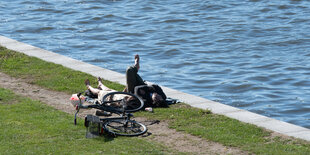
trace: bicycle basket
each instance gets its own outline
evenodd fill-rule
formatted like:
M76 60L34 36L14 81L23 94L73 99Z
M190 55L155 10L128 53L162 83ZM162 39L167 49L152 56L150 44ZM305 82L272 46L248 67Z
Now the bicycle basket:
M81 98L81 103L82 105L85 101L85 97L84 96L80 96L80 100L77 95L78 94L72 94L71 99L70 97L70 101L73 107L76 107L76 105L79 105L80 101Z
M86 138L94 138L100 136L101 131L102 127L101 123L100 122L100 118L96 116L92 115L87 115L85 118L85 123L84 123L86 127Z

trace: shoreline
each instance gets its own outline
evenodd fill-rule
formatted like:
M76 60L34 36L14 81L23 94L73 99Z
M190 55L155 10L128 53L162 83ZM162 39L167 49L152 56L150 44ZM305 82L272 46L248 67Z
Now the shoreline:
M238 120L242 122L253 124L259 127L262 127L275 132L289 136L305 140L310 141L310 129L302 127L288 123L264 116L244 110L233 107L216 102L203 98L192 95L176 90L166 87L162 86L163 89L167 96L173 98L178 99L193 107L203 109L207 109L212 111L212 113L219 114ZM0 45L14 51L26 54L26 55L36 57L45 61L51 62L57 64L59 64L71 69L76 70L87 73L96 77L100 76L106 80L119 83L125 85L126 83L125 75L103 68L96 66L83 62L55 53L45 50L41 49L37 47L14 40L0 35Z

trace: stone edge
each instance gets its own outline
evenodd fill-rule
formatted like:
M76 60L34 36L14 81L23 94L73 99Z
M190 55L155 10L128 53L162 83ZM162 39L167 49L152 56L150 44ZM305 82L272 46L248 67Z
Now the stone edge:
M243 122L252 124L286 135L305 140L310 141L310 129L309 129L292 124L288 123L264 116L251 112L216 102L200 97L181 92L167 87L162 86L163 90L169 97L173 98L178 99L194 107L198 108L211 110L214 114L220 114ZM121 84L126 85L125 75L116 72L100 67L83 62L75 59L42 49L37 47L14 40L0 35L0 45L9 49L31 56L36 57L49 62L62 65L71 69L76 70L83 72L88 73L96 77L100 76L107 80L120 83Z

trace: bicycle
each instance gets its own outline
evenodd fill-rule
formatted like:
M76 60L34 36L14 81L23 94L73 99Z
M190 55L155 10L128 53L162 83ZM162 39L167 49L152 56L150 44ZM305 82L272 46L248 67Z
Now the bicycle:
M121 116L118 117L99 118L98 116L90 115L86 115L84 124L88 129L91 125L95 125L101 135L105 131L115 136L138 136L143 134L147 132L147 127L141 123L131 119L134 115L130 112L135 112L140 110L144 105L143 100L139 97L133 94L124 92L112 92L107 94L103 97L102 102L97 101L89 105L83 105L80 97L82 93L80 93L77 95L79 99L79 104L76 105L76 111L74 120L74 124L77 125L77 115L80 109L87 109L92 108L116 114ZM115 95L124 96L120 99L115 99Z

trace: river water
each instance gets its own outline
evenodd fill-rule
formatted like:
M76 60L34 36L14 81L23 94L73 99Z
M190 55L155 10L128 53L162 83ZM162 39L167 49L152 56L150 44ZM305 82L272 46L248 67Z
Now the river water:
M247 110L280 120L310 128L310 2L299 0L283 0L279 1L259 0L219 0L215 1L199 0L154 0L150 1L142 0L45 0L39 1L20 0L0 1L0 34L45 49L99 66L119 72L124 74L127 66L133 64L133 58L136 53L141 55L141 66L140 75L146 80L202 97Z

